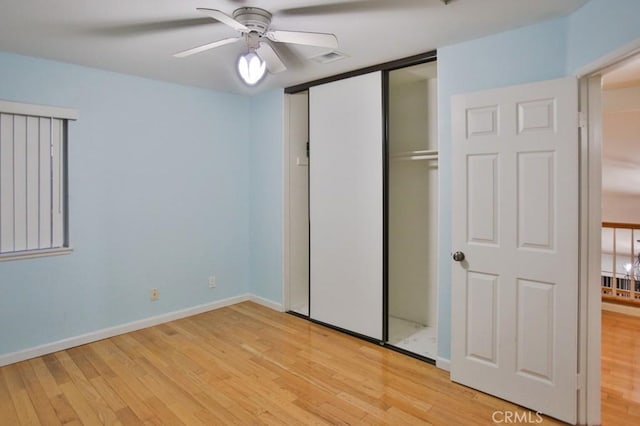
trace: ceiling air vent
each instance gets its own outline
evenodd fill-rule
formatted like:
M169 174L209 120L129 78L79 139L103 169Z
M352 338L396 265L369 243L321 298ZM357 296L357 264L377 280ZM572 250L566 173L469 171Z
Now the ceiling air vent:
M310 59L318 63L325 64L337 61L343 59L347 57L344 53L337 51L331 51L329 52L314 56L309 58Z

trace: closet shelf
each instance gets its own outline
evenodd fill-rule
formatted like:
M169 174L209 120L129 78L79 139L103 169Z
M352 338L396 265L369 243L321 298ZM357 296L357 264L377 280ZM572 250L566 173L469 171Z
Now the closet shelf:
M414 151L408 151L393 153L390 154L390 158L393 160L407 161L426 160L438 160L438 150L416 150Z

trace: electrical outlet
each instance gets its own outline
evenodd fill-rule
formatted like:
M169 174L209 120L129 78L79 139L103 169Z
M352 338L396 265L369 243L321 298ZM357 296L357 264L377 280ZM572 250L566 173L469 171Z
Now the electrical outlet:
M216 286L216 279L214 275L210 276L208 281L209 285L209 288L215 288Z
M151 301L157 301L159 297L158 289L157 288L153 288L151 291Z

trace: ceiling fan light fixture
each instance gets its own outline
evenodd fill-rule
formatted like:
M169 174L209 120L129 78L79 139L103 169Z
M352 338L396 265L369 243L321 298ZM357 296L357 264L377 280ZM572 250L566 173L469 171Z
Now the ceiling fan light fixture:
M243 82L250 86L253 86L260 82L266 73L266 64L255 52L251 51L240 56L237 63L237 70Z

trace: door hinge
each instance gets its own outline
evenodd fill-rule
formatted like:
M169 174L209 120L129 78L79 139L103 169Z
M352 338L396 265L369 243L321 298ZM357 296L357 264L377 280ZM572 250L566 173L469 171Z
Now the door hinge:
M576 388L579 392L580 391L583 389L583 382L582 384L583 378L582 374L579 374L579 372L576 376Z
M581 128L585 128L587 125L587 120L586 113L581 111L579 112L578 113L578 127Z
M309 158L310 158L310 146L309 142L306 142L306 157Z

